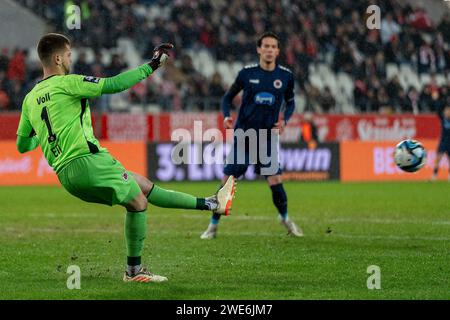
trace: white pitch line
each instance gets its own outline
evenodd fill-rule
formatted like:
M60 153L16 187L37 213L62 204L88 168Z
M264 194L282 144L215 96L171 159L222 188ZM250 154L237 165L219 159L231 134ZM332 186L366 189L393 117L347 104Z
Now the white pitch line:
M351 238L357 239L378 240L414 240L437 241L449 241L450 243L450 237L436 237L430 236L432 237L422 236L405 236L383 235L364 235L348 234L344 234L336 233L328 236L332 237Z
M441 225L450 225L450 220L435 220L437 221L423 220L397 219L369 218L353 218L340 217L327 219L322 217L320 218L302 217L300 212L298 221L317 223L360 223L383 224L400 224ZM76 212L72 213L68 213L60 214L56 213L28 214L27 217L34 218L68 218L91 217L103 216L105 213L91 213L81 212L79 213ZM209 219L209 213L203 214L194 213L192 214L167 213L159 212L157 213L149 211L149 217L181 218L198 220ZM277 216L275 212L272 216L268 215L241 215L237 214L235 215L231 214L227 219L235 220L256 221L277 221Z
M80 228L82 229L72 228L47 228L29 227L25 227L20 229L7 227L8 228L0 229L0 235L2 232L11 233L17 233L18 235L23 236L30 232L49 233L58 233L62 232L67 234L86 233L120 233L124 232L121 230L98 228L100 229L86 229Z
M335 218L327 220L327 222L343 223L350 222L361 222L365 223L384 224L418 224L425 225L423 224L444 225L449 225L450 221L446 220L439 221L419 220L396 219L370 218L347 218ZM324 220L326 219L321 219Z
M305 237L310 238L336 238L334 237L353 239L380 240L389 240L419 241L417 240L426 241L448 241L450 244L450 237L417 236L378 235L345 234L333 232L332 234L306 234ZM5 232L15 233L20 236L24 236L25 234L30 232L51 233L57 233L62 232L66 234L87 233L92 233L96 234L101 233L108 233L121 234L123 230L115 229L71 229L68 231L67 229L47 228L27 228L29 229L4 228ZM280 232L247 232L249 231L241 232L232 232L228 231L220 232L220 235L238 237L276 237L274 238L286 237L285 232L280 230ZM156 230L151 233L158 235L172 235L177 233L173 231L163 230ZM198 231L193 230L185 234L195 234ZM18 234L19 231L23 233Z
M438 225L450 225L450 221L446 220L440 221L416 220L405 220L407 219L400 220L373 218L333 218L329 219L323 218L317 218L302 217L300 216L298 220L300 221L318 223L363 223L386 224L419 224L423 225L427 224ZM268 216L248 215L230 215L228 219L236 220L273 221L277 221L277 217L275 213L272 217ZM177 216L184 218L191 219L204 219L204 216L195 214L195 215L182 214Z

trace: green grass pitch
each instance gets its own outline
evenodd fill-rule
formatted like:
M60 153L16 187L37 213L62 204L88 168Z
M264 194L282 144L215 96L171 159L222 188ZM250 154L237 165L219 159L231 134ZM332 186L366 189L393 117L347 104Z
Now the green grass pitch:
M269 189L264 182L239 182L232 215L221 220L218 238L211 241L200 240L199 236L208 224L210 215L206 212L164 209L149 206L149 226L143 260L154 272L169 277L169 282L158 284L122 283L125 258L125 248L123 232L124 212L122 208L85 203L73 197L60 187L0 187L1 206L0 211L0 299L450 299L450 183L302 183L286 182L290 216L304 229L305 238L289 238L277 220ZM217 188L217 183L168 183L162 186L206 197ZM81 269L81 290L70 290L66 288L67 267L75 264ZM375 264L381 268L381 290L367 289L367 267Z

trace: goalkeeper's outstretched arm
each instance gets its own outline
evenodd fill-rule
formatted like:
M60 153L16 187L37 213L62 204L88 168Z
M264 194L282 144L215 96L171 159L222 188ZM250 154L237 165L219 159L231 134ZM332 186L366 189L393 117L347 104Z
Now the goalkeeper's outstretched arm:
M102 89L102 94L108 94L117 93L128 89L149 76L167 60L168 56L168 51L173 49L173 45L169 43L165 43L158 46L154 49L154 53L151 61L134 69L121 73L118 75L104 79L104 83Z
M132 87L139 82L143 80L152 74L154 70L147 64L144 64L134 69L124 72L112 77L104 78L103 88L102 86L101 94L111 94L121 92L126 90Z
M142 65L132 70L126 71L115 76L106 78L99 78L90 76L76 75L68 75L64 77L64 88L67 94L80 98L90 98L97 97L103 94L111 94L124 91L132 87L149 76L167 60L169 50L173 48L173 44L161 44L154 49L154 54L150 62Z

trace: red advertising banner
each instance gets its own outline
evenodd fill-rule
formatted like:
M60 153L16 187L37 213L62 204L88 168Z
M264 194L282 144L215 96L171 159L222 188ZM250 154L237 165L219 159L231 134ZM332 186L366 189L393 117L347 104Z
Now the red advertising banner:
M313 121L317 127L319 140L323 142L352 140L371 141L399 141L407 138L424 139L438 139L440 132L440 123L438 118L435 114L418 115L418 116L406 114L402 115L382 116L374 114L366 115L313 115ZM187 129L193 137L194 121L202 121L202 126L203 130L214 128L220 129L224 133L223 122L223 116L219 113L179 113L175 114L160 114L158 118L160 119L159 130L159 138L154 141L169 142L171 137L173 130L182 128ZM279 141L286 143L293 143L300 142L301 136L301 130L300 126L303 119L302 115L296 114L291 117Z
M116 113L108 113L110 114L104 115L106 119L106 138L113 141L126 141L130 140L137 141L143 141L147 140L149 134L149 130L147 114Z
M0 143L0 186L17 185L58 185L59 181L56 175L45 159L40 148L24 154L20 154L16 149L15 141L4 141ZM118 160L123 164L126 169L140 174L146 176L147 172L146 148L146 144L142 142L129 142L125 143L103 142L102 145Z
M219 112L179 112L175 113L143 114L113 113L108 113L100 115L93 114L93 123L95 131L97 137L114 141L137 140L156 142L170 142L173 132L178 129L186 129L176 131L186 137L190 135L196 142L201 135L195 134L195 127L200 128L203 133L209 129L219 129L223 136L225 132L223 125L223 115ZM433 114L412 115L408 114L385 116L373 114L363 115L313 115L313 121L317 127L320 141L326 142L352 140L371 141L397 141L408 138L414 138L419 140L428 139L438 139L440 132L440 125L438 117ZM20 113L6 113L0 115L0 140L15 139L15 135L19 121ZM288 123L280 140L285 143L295 143L300 142L301 132L300 126L304 116L295 113Z
M221 114L217 112L178 112L174 113L163 113L153 118L159 123L154 123L154 128L159 131L154 133L155 141L166 142L172 141L172 136L178 139L182 138L187 139L191 138L190 141L202 141L203 135L208 129L219 129L223 135L225 131L223 127Z
M414 116L406 114L400 115L384 116L371 114L365 115L317 115L313 116L313 121L317 127L320 140L325 141L340 141L349 140L372 141L399 141L407 138L424 139L438 139L440 132L440 123L437 115L431 114ZM287 125L296 127L301 120L301 115L294 115L300 119Z
M386 142L387 141L379 142L345 141L340 143L340 165L341 181L378 181L401 180L430 180L436 156L437 140L420 140L427 152L427 158L426 165L417 172L413 173L404 172L395 165L393 158L394 149L398 141ZM447 158L444 157L441 161L438 179L447 179L449 164Z
M20 113L13 112L15 113L0 113L0 140L12 140L16 139L16 134L20 119Z

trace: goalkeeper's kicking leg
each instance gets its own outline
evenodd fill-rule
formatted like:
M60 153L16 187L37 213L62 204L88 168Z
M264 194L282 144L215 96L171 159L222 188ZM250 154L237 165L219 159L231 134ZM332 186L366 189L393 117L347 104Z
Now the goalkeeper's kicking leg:
M230 210L235 188L235 181L232 176L225 180L223 186L215 193L217 194L204 198L200 198L184 193L176 191L164 189L151 182L150 180L136 173L132 173L141 190L146 197L149 203L159 207L168 208L193 209L200 210L207 210L211 211L215 214L222 215L228 215Z

